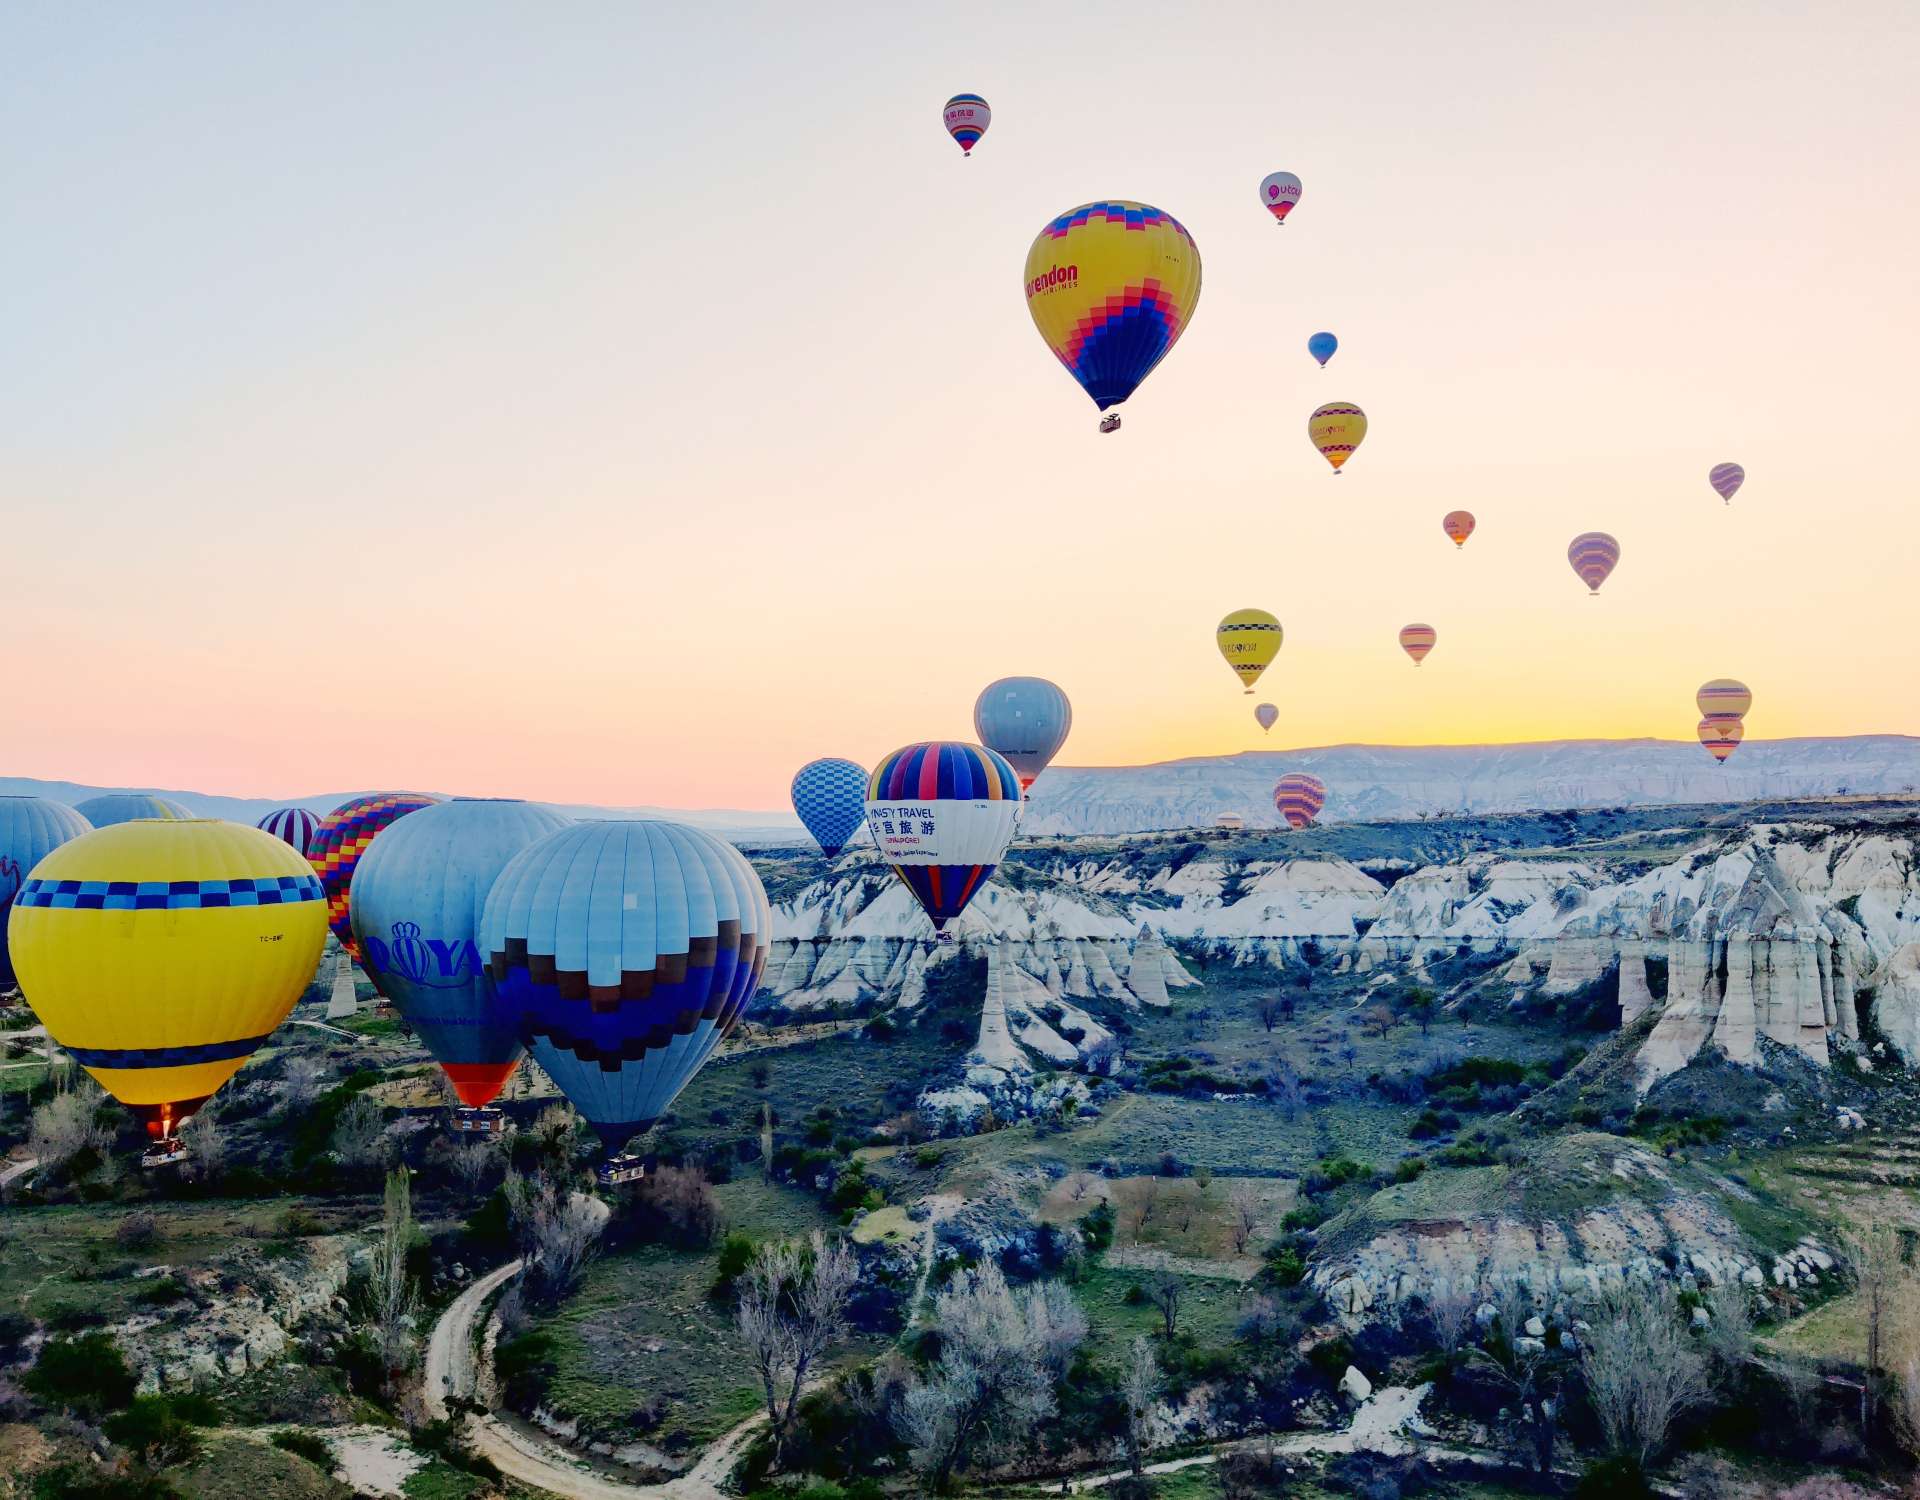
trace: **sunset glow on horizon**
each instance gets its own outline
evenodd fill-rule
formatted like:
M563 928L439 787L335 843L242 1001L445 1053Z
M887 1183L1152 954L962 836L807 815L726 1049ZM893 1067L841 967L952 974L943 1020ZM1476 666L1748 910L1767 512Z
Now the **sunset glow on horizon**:
M648 7L26 8L0 18L10 221L0 267L15 295L0 358L0 572L8 598L6 774L269 797L379 786L610 804L776 809L801 762L971 732L975 693L1010 673L1050 677L1073 699L1062 765L1116 765L1297 746L1694 736L1696 686L1723 674L1752 685L1749 739L1920 731L1910 623L1920 522L1907 455L1916 335L1915 10L1886 0L1845 11L1775 4L1683 16L1649 5L1571 20L1530 6L1386 6L1341 17L1338 46L1300 10L1106 5L1097 19L1008 4L937 15L771 6L672 14ZM1027 246L1048 217L1099 196L1137 198L1178 216L1200 248L1205 280L1191 324L1111 435L1033 330L1020 291ZM1278 662L1246 697L1214 649L1215 622L1243 605L1272 610L1287 633ZM1367 442L1337 479L1307 441L1307 414L1335 398L1365 407ZM992 101L993 128L967 161L942 132L939 105L960 89ZM1566 564L1567 541L1588 529L1617 536L1623 558L1595 599ZM1254 189L1276 167L1302 177L1302 203L1277 229ZM1417 669L1396 639L1415 620L1438 632ZM1748 471L1730 506L1706 480L1727 459ZM1479 522L1462 550L1440 528L1455 507ZM1322 328L1340 339L1324 371L1304 346Z

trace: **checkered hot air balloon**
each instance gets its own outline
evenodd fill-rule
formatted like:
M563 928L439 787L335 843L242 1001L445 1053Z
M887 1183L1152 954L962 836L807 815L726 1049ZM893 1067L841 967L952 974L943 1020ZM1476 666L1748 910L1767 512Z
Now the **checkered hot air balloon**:
M1265 610L1250 608L1233 611L1225 616L1216 627L1216 645L1223 658L1242 684L1246 694L1251 695L1258 679L1276 658L1284 639L1283 628L1275 616Z
M1399 631L1399 642L1401 647L1414 662L1418 666L1431 651L1437 640L1437 632L1429 625L1416 623L1405 626Z
M1744 482L1745 470L1740 464L1729 462L1715 465L1709 472L1709 484L1727 505Z
M1072 708L1065 692L1048 680L1032 677L1016 677L997 680L982 691L974 706L974 723L980 743L1004 756L1015 769L1023 790L1029 789L1060 748L1071 730Z
M665 820L571 824L522 850L503 868L486 899L480 940L500 996L537 1062L600 1136L609 1155L652 1126L740 1019L757 991L769 948L771 912L759 877L739 850L703 831Z
M12 988L17 981L8 950L8 921L15 899L36 865L54 849L91 830L87 820L73 808L36 796L0 796L0 992Z
M959 916L1002 859L1015 830L1023 800L1016 771L1005 758L988 748L962 742L934 741L905 746L882 759L870 778L865 810L869 831L882 855L926 911L937 933Z
M1316 408L1309 418L1309 436L1316 448L1329 463L1337 476L1364 440L1368 430L1367 416L1358 406L1350 402L1332 402Z
M1578 536L1569 544L1567 555L1571 567L1595 596L1618 562L1620 557L1620 545L1610 534L1589 531Z
M857 831L864 818L864 806L868 775L866 769L844 758L821 758L808 763L795 774L791 786L791 801L797 816L828 859L836 858Z
M441 800L428 795L403 792L382 792L355 798L335 809L318 824L306 852L325 889L329 927L355 960L362 956L353 935L350 911L351 884L356 866L379 833L398 819Z
M319 820L304 807L286 806L270 812L258 822L257 827L279 838L304 856L309 852Z
M986 100L977 94L963 93L951 97L943 107L943 123L949 135L963 149L963 156L969 157L990 125L991 112Z
M1312 825L1325 803L1327 792L1324 783L1318 778L1306 773L1289 773L1276 784L1273 795L1275 808L1290 827L1296 830Z

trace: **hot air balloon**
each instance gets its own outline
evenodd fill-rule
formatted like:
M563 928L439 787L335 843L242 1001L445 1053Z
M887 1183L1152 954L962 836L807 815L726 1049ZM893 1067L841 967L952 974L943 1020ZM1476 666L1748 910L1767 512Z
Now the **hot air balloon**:
M865 811L869 829L881 854L922 905L939 934L962 911L998 865L1014 833L1023 800L1017 774L1006 759L984 746L939 740L905 746L882 759L870 779Z
M0 796L0 994L13 988L17 979L9 955L6 925L15 898L37 864L54 849L91 830L89 823L75 809L37 796Z
M828 859L836 858L863 822L868 772L854 761L837 758L821 758L808 763L797 772L791 784L791 800L796 813Z
M1278 713L1277 707L1270 703L1261 703L1254 709L1254 716L1264 732L1270 732L1272 726L1277 721Z
M1289 213L1299 202L1302 189L1300 178L1289 172L1277 171L1267 175L1260 184L1260 199L1277 223L1283 223Z
M1589 531L1578 536L1569 544L1567 555L1574 572L1588 585L1592 595L1597 595L1599 589L1616 566L1620 556L1620 545L1610 534Z
M1330 332L1318 332L1310 336L1307 346L1309 352L1323 369L1338 348L1338 341L1335 335Z
M309 852L319 820L304 807L288 806L274 810L261 819L256 826L287 843L304 856Z
M1288 825L1296 830L1312 825L1326 801L1326 786L1318 778L1306 773L1290 773L1279 780L1274 789L1274 805Z
M1036 236L1026 261L1025 292L1029 312L1044 341L1102 411L1126 401L1177 341L1193 315L1201 288L1201 261L1197 247L1183 225L1155 207L1117 200L1085 204L1050 221Z
M1436 644L1437 632L1429 625L1416 623L1405 626L1399 631L1399 642L1402 648L1413 660L1417 667Z
M1455 544L1457 548L1464 546L1476 527L1476 522L1472 513L1464 510L1456 510L1448 513L1443 519L1443 531Z
M111 793L88 799L76 805L75 809L95 830L138 819L183 820L193 816L185 806L171 799L144 793Z
M963 93L951 97L943 107L943 123L948 133L961 148L964 156L968 157L990 125L991 112L986 100L977 94Z
M1001 678L982 691L974 707L974 723L980 743L1003 756L1014 767L1024 792L1048 765L1070 732L1072 720L1071 705L1063 690L1048 680L1030 677Z
M326 934L324 892L309 865L285 843L258 829L215 820L139 820L80 835L47 854L21 888L9 920L10 946L24 996L55 1039L114 1097L138 1115L155 1143L145 1160L152 1164L179 1158L175 1131L279 1026L314 975Z
M1337 475L1365 438L1368 428L1367 418L1362 410L1350 402L1335 402L1320 406L1312 414L1309 421L1310 439Z
M1709 483L1727 505L1744 482L1745 474L1744 468L1740 464L1728 462L1715 465L1709 472Z
M356 865L379 833L401 817L440 801L432 796L403 792L382 792L355 798L333 810L319 823L310 842L308 856L325 889L329 926L353 959L361 956L351 930L350 887Z
M768 953L771 913L760 879L739 850L703 831L664 820L577 823L550 834L516 854L492 885L481 920L481 942L502 1000L540 1066L600 1136L609 1155L653 1125L737 1022L756 993Z
M1738 746L1744 735L1744 727L1738 719L1722 720L1703 719L1697 726L1697 734L1702 744L1718 764L1724 764Z
M1742 721L1752 705L1752 694L1746 685L1735 679L1713 679L1700 687L1696 694L1696 705L1704 720L1717 723Z
M482 911L496 877L519 851L569 824L567 819L550 809L523 801L458 798L422 808L387 827L367 848L351 878L350 920L366 975L419 1036L469 1111L479 1111L497 1096L522 1054L517 1018L503 1008L477 941ZM461 1128L490 1128L493 1117L462 1115Z
M1239 609L1223 617L1216 629L1217 646L1222 656L1243 685L1246 693L1251 696L1256 681L1276 658L1283 642L1283 629L1276 617L1261 609Z

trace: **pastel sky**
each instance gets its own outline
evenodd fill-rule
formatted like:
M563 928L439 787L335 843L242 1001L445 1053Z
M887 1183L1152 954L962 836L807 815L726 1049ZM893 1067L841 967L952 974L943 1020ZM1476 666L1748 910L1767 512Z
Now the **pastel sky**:
M1693 734L1695 685L1726 673L1753 686L1752 737L1920 730L1912 640L1920 525L1913 475L1920 10L1906 0L1850 4L1229 4L411 4L12 5L0 12L0 584L6 599L4 773L264 795L384 785L577 801L775 808L802 760L970 733L974 694L999 674L1049 675L1076 705L1064 763L1111 764L1290 745ZM1019 285L1028 242L1051 215L1097 197L1140 198L1180 217L1202 250L1205 286L1192 325L1111 435L1030 326ZM1288 639L1260 694L1281 709L1269 739L1212 644L1218 616L1246 604L1274 610ZM1335 397L1364 405L1373 431L1337 480L1305 439L1310 409ZM1624 561L1595 602L1565 564L1567 540L1587 528L1616 533ZM939 106L962 89L992 101L993 128L970 162L943 135ZM1276 230L1254 190L1275 167L1304 179L1302 206ZM1440 644L1417 671L1394 642L1410 620L1436 625ZM1705 484L1726 458L1750 474L1730 509ZM1460 505L1481 527L1457 555L1439 519ZM1323 327L1342 341L1324 373L1303 347Z

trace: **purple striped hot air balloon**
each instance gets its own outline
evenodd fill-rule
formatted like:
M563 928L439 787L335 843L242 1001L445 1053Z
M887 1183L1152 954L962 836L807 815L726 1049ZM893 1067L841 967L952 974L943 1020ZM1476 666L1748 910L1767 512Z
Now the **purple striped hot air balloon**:
M1575 537L1568 547L1568 560L1574 571L1588 586L1592 595L1596 595L1619 561L1621 550L1618 541L1608 533L1588 532Z
M261 819L256 826L282 840L304 856L308 854L319 820L305 808L291 805L273 810Z
M1738 463L1726 462L1715 465L1709 472L1709 483L1716 493L1728 504L1744 482L1745 474L1744 468Z
M1275 808L1292 829L1299 830L1312 824L1324 806L1327 790L1324 783L1318 778L1306 773L1289 773L1276 784L1273 796Z

